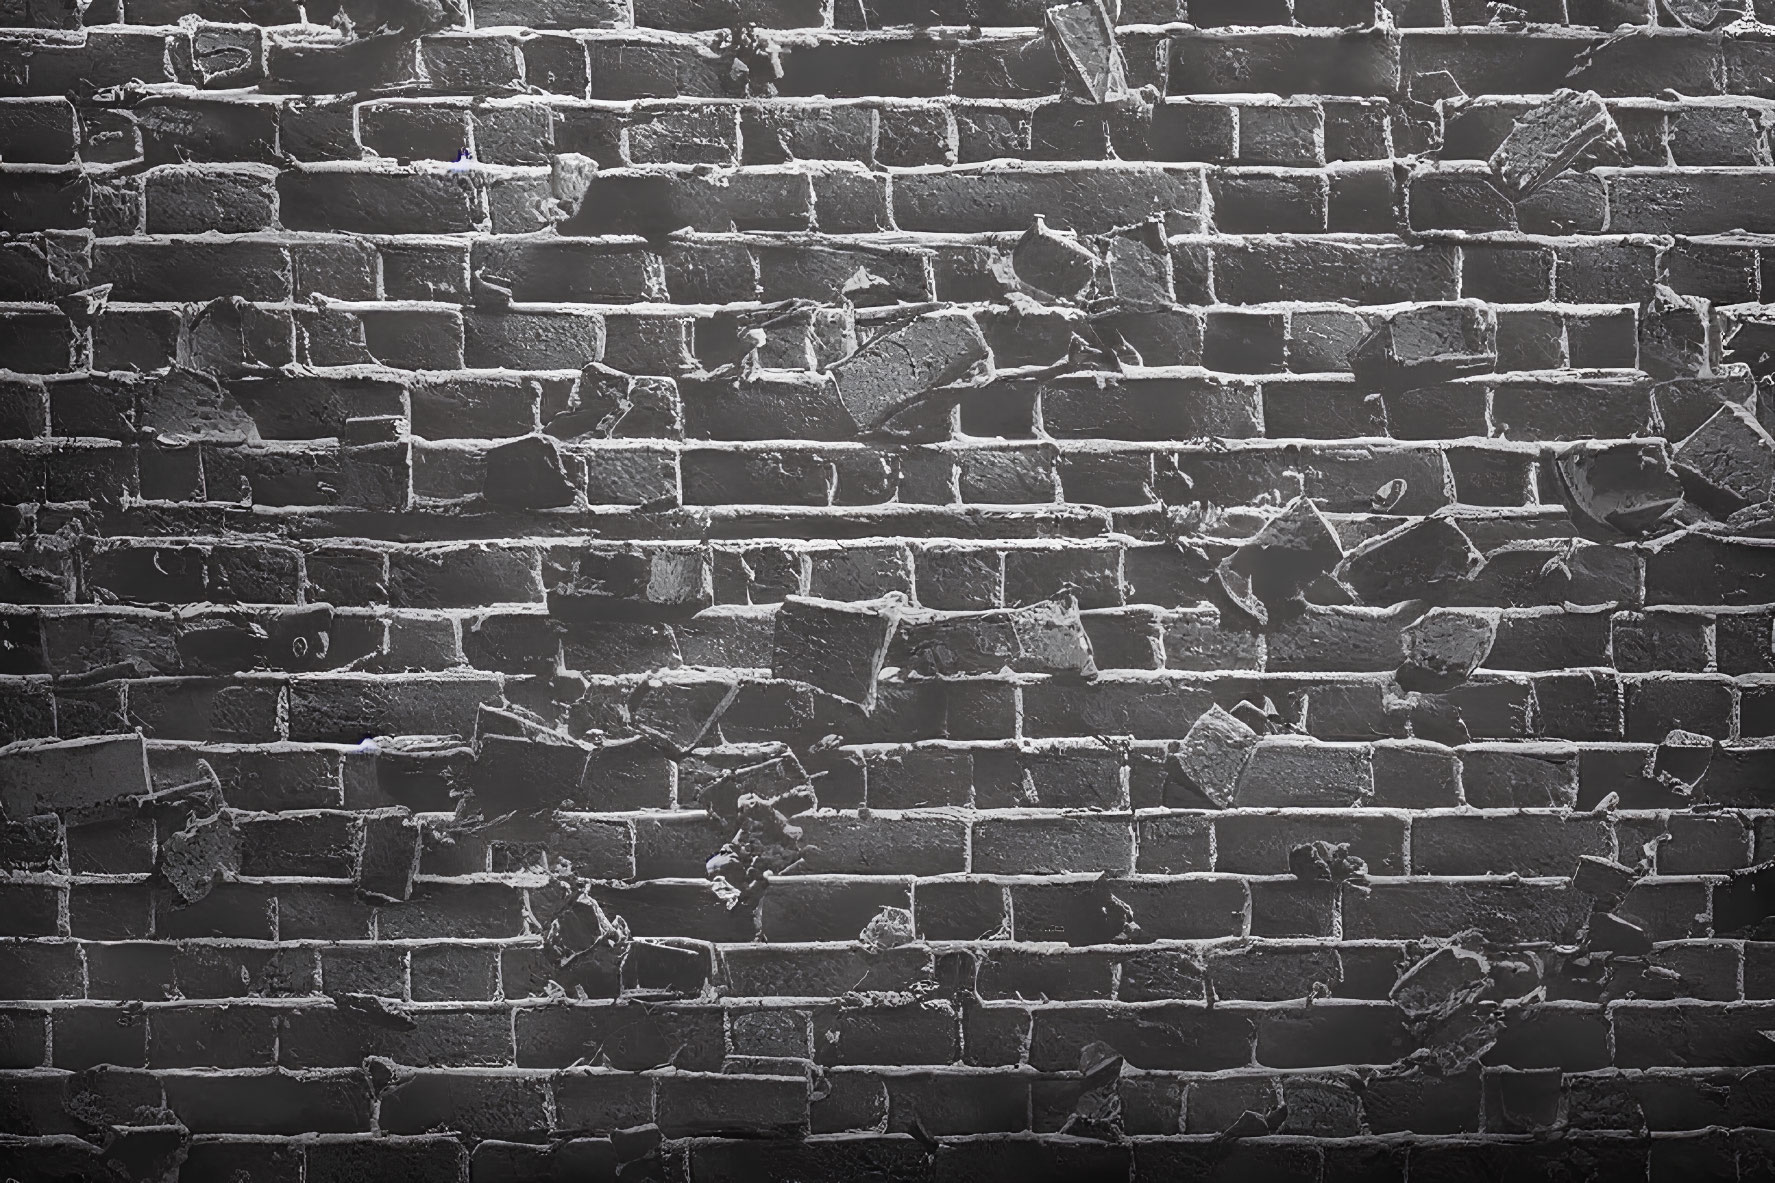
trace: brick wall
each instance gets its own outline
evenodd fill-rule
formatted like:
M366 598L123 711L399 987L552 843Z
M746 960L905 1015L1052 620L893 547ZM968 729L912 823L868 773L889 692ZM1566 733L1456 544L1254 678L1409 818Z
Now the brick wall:
M0 857L0 1178L165 1180L1163 1180L1766 1179L1775 1176L1775 516L1769 513L1775 312L1761 304L1775 221L1775 8L1664 0L1122 0L1112 40L1096 7L1013 0L361 0L0 0Z

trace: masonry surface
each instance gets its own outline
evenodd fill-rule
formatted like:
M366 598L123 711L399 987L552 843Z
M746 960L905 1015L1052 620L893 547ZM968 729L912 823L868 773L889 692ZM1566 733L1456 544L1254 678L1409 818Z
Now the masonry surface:
M1775 8L1696 0L1133 0L709 0L89 0L0 0L0 1011L0 1178L190 1181L833 1181L1775 1179L1775 402L1774 277Z

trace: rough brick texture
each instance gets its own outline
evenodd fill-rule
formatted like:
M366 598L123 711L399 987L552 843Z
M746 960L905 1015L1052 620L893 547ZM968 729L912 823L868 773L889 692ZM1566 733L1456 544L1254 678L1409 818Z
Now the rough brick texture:
M1037 0L242 0L0 0L0 1066L0 1179L884 1181L1774 1178L1775 1158L1775 296L1761 287L1775 241L1775 5L1681 0L1130 0L1050 6Z

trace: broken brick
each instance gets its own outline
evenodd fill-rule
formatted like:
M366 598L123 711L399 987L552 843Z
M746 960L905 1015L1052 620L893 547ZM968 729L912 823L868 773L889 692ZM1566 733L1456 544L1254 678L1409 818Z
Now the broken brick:
M1106 873L1101 875L1085 890L1080 890L1066 901L1062 915L1062 935L1069 946L1079 947L1112 944L1146 943L1151 940L1135 920L1132 906L1112 891L1113 881Z
M1633 868L1599 856L1582 855L1571 879L1572 889L1602 900L1615 900L1625 895L1639 876Z
M113 285L104 284L74 292L56 298L55 304L79 329L90 329L106 308Z
M1394 677L1403 690L1422 692L1444 692L1466 682L1490 654L1497 634L1498 619L1495 613L1467 610L1435 608L1401 631L1401 643L1405 659Z
M61 867L65 860L63 833L59 820L52 815L42 815L19 821L0 821L0 871L49 871Z
M776 800L809 783L809 776L800 759L791 751L781 756L753 764L711 773L710 766L694 758L684 761L680 767L680 798L688 803L693 801L730 830L740 824L739 801L748 795L768 800Z
M1466 743L1472 738L1463 713L1457 704L1448 695L1406 691L1401 690L1396 683L1390 683L1383 689L1382 704L1388 718L1395 723L1394 734L1455 747Z
M473 806L485 818L511 813L532 813L553 809L578 794L590 755L590 748L563 738L521 738L496 734L478 736L475 759L469 778Z
M1553 465L1562 497L1576 524L1589 527L1596 540L1615 541L1623 537L1641 537L1651 532L1677 508L1683 498L1683 489L1661 441L1636 441L1614 444L1580 443L1560 451Z
M1362 884L1367 882L1367 866L1365 860L1352 854L1347 843L1329 843L1322 839L1291 847L1288 860L1290 871L1297 879L1310 882L1351 883Z
M1679 473L1692 488L1691 496L1703 505L1729 512L1770 499L1775 487L1775 438L1747 408L1727 403L1695 431L1675 446L1672 455Z
M1017 242L1010 256L1011 268L1016 280L1039 294L1055 300L1072 300L1092 283L1098 266L1098 257L1074 235L1057 232L1047 227L1045 218L1037 214L1032 225Z
M655 622L691 615L713 604L713 569L707 552L695 549L659 548L644 552L586 552L572 565L570 577L548 588L549 613L560 620L576 622L607 620Z
M608 915L596 899L584 894L576 882L555 914L544 919L544 949L550 960L550 977L565 990L592 998L611 998L621 993L623 969L632 941L626 920Z
M160 846L157 870L185 904L193 904L207 897L217 880L237 873L240 867L240 831L231 813L223 811L206 818L193 820L183 829L169 836Z
M357 890L369 897L392 902L404 901L410 898L419 864L421 848L421 830L406 808L392 808L365 813L363 820L363 835L356 874Z
M755 903L776 876L800 866L807 852L801 845L803 830L789 822L789 817L815 805L811 790L801 789L769 801L751 795L741 796L736 807L739 825L736 834L706 861L706 874L717 897L730 911Z
M1708 303L1699 297L1683 295L1660 283L1638 312L1639 367L1654 379L1672 379L1704 375L1709 372L1708 349Z
M1186 737L1170 755L1167 765L1173 780L1198 793L1218 808L1229 808L1233 805L1240 780L1255 754L1259 737L1251 728L1215 703L1193 723Z
M1641 926L1612 913L1599 911L1592 914L1585 931L1583 945L1589 951L1628 956L1642 956L1652 951L1654 943L1650 935Z
M20 820L44 813L57 813L67 820L93 820L98 817L132 811L137 800L151 792L146 744L139 733L59 741L23 741L0 749L0 806L9 819Z
M1414 599L1435 600L1450 594L1470 577L1483 560L1469 538L1453 519L1434 515L1406 525L1372 539L1347 554L1335 574L1363 603L1384 607Z
M869 953L879 953L914 942L917 938L911 910L885 905L864 927L858 937L859 944Z
M409 1014L405 1005L397 999L359 992L335 992L328 995L338 1010L358 1017L377 1027L397 1031L411 1031L417 1029L417 1024Z
M682 412L674 384L670 379L632 376L597 362L584 367L566 408L548 417L543 430L547 435L564 440L587 438L676 438L683 433Z
M1676 22L1685 27L1698 31L1709 31L1743 17L1749 10L1749 0L1662 0L1664 7Z
M1717 745L1712 737L1681 729L1669 731L1647 759L1646 776L1681 796L1688 796L1694 793L1711 765Z
M1712 916L1714 936L1735 937L1763 941L1775 939L1775 861L1767 861L1754 866L1730 871L1725 882L1714 886Z
M192 370L229 377L263 367L288 362L288 321L238 296L214 299L202 306L192 319L187 331Z
M898 620L898 602L891 599L861 603L846 603L789 595L778 609L774 621L773 675L780 679L801 682L870 710L874 706L877 680Z
M1602 98L1594 92L1561 89L1521 115L1489 161L1499 189L1513 201L1522 201L1564 171L1597 140L1625 143Z
M1227 1142L1257 1137L1266 1137L1279 1131L1287 1120L1288 1106L1279 1104L1270 1109L1262 1111L1247 1109L1224 1128L1216 1132L1214 1141Z
M551 221L567 221L579 212L598 169L598 162L582 154L569 152L551 154L549 162L550 199L552 203Z
M902 621L898 641L909 654L910 669L934 676L996 673L1005 669L1023 673L1043 673L1093 677L1097 672L1092 650L1074 599L1067 598L1006 610L993 610L922 621Z
M1348 356L1358 384L1385 393L1402 393L1469 375L1493 371L1498 363L1496 316L1488 306L1475 301L1414 306L1394 314L1363 337Z
M557 441L549 435L530 435L501 445L487 452L482 493L490 504L516 508L555 508L573 504L578 496L578 484L569 471L569 464Z
M676 752L685 752L697 746L709 734L739 692L735 682L652 678L638 685L629 698L628 706L631 722L640 731Z
M1124 1137L1123 1105L1119 1089L1124 1059L1113 1047L1101 1041L1091 1041L1081 1048L1079 1066L1080 1076L1079 1093L1061 1128L1060 1133L1109 1141L1119 1141Z
M1116 37L1115 22L1101 0L1087 0L1087 2L1059 4L1047 9L1045 23L1048 38L1073 90L1078 98L1101 104L1122 96L1128 90L1121 50Z
M177 1183L188 1174L181 1169L189 1155L192 1132L181 1124L113 1126L106 1129L100 1149L100 1178L122 1180L132 1183Z
M1294 729L1272 700L1265 695L1260 702L1245 698L1232 707L1230 713L1259 736Z
M635 939L630 942L623 964L623 988L692 999L703 994L710 974L711 958L708 947L694 947L648 939Z
M893 418L939 390L974 376L985 380L993 376L993 355L978 324L965 312L952 310L923 315L903 326L879 333L842 361L829 368L841 402L859 429L867 433L881 429Z
M1101 240L1103 257L1097 288L1110 308L1117 312L1154 312L1169 308L1175 301L1172 261L1163 217L1155 217L1137 225L1114 233Z
M1343 559L1343 550L1336 534L1311 498L1298 497L1222 562L1219 574L1223 588L1245 600L1239 606L1263 625L1287 603L1298 600L1306 588Z
M1435 950L1412 965L1399 977L1387 997L1408 1016L1416 1021L1451 1015L1477 1001L1489 986L1488 963L1479 954L1449 944Z
M142 430L152 432L164 443L175 443L202 438L205 442L258 443L260 439L257 423L240 402L211 375L194 369L174 368L144 387L138 413L138 422Z

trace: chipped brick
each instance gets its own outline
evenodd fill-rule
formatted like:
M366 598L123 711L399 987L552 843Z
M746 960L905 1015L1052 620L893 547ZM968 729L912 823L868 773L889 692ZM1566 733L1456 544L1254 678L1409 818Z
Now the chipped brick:
M1621 142L1621 135L1601 98L1594 92L1562 89L1521 115L1489 163L1503 192L1516 202L1524 199L1555 178L1598 140Z
M1216 704L1200 716L1190 727L1188 734L1170 758L1168 766L1174 779L1219 808L1229 808L1234 802L1239 784L1256 751L1259 737L1252 729Z
M950 312L922 315L905 326L881 332L847 358L830 368L842 405L862 431L875 431L933 393L975 375L991 378L993 356L977 323L966 313Z
M1696 486L1695 498L1729 511L1769 500L1775 480L1775 438L1747 409L1729 403L1674 447L1672 457L1680 474Z
M868 604L842 603L790 595L776 613L772 665L775 676L804 683L870 710L876 699L877 681L898 617L897 604L891 600Z

